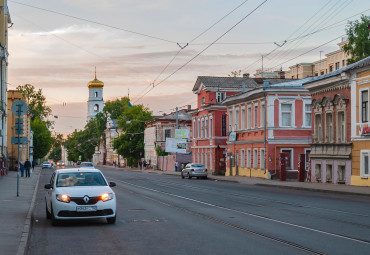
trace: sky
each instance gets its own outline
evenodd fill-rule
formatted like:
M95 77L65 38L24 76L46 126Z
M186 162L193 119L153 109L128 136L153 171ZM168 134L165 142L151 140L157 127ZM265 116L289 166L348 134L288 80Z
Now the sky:
M37 89L41 89L54 114L49 119L54 121L54 132L64 134L83 129L87 119L88 82L94 79L94 71L96 66L97 78L105 83L103 93L104 101L110 101L129 95L132 104L142 104L155 114L170 113L177 107L181 108L190 105L196 109L196 95L191 91L198 76L227 76L236 70L253 75L262 65L262 55L264 70L288 69L296 63L317 61L326 54L337 49L349 21L359 20L361 14L370 15L370 1L366 0L216 0L62 0L7 0L13 26L9 30L9 42L8 89L15 89L17 85L31 84Z

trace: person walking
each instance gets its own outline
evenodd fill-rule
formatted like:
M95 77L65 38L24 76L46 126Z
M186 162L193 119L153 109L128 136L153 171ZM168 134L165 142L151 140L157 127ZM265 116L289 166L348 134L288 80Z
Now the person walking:
M143 162L141 160L140 158L139 163L140 170L142 170L142 168Z
M37 163L36 164L36 160L33 160L32 163L32 171L34 171L34 167L35 167Z
M24 169L25 171L24 166L20 161L20 165L21 177L24 177Z
M175 172L179 171L178 170L178 168L179 164L178 161L176 161L175 166Z
M26 171L26 177L30 177L30 173L31 163L28 159L29 158L27 158L24 164L24 167Z

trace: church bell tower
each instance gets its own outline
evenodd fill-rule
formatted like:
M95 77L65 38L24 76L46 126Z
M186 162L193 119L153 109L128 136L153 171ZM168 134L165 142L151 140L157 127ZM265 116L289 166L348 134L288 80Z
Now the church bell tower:
M104 105L103 96L103 90L104 84L103 82L98 80L96 76L96 67L95 69L95 79L91 81L88 83L89 93L88 106L88 110L87 121L91 120L90 119L95 117L98 112L102 112L103 110Z

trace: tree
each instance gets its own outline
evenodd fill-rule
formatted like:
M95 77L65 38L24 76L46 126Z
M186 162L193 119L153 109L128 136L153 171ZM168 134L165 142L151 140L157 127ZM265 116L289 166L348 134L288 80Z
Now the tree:
M111 119L119 119L124 111L129 108L129 98L125 97L121 98L114 101L110 101L106 102L103 110L106 116L109 114Z
M34 151L34 158L38 158L40 159L47 155L47 154L50 150L53 142L53 139L49 130L45 122L41 121L39 118L34 118L36 119L31 120L31 129L32 129L34 133L33 137Z
M126 108L121 117L118 121L118 126L122 129L124 133L117 138L113 140L113 148L116 149L119 154L125 158L127 158L129 164L131 165L139 159L144 155L144 136L145 122L153 119L152 118L151 113L148 108L143 107L143 105L134 105L134 106Z
M161 146L157 145L156 149L155 150L157 155L160 156L167 156L168 154L166 151L161 148Z
M29 109L31 113L31 120L38 118L41 120L46 122L49 127L52 123L46 119L51 115L51 108L48 106L46 106L46 97L42 94L42 90L40 89L36 91L34 86L30 84L26 84L24 85L20 85L16 88L22 95L28 105Z
M228 76L229 77L237 77L241 76L241 71L243 70L234 70L236 71L231 71L230 75L229 73Z
M63 136L60 134L57 135L57 136L53 138L53 144L52 148L53 148L51 153L50 154L50 158L54 160L56 162L60 160L61 160L62 152L61 146L63 145L64 141Z
M370 19L363 14L360 21L357 20L349 23L346 29L346 33L348 37L348 42L343 48L345 52L351 56L351 58L347 59L347 64L351 64L356 62L369 56L370 56L370 28L369 30L370 23Z

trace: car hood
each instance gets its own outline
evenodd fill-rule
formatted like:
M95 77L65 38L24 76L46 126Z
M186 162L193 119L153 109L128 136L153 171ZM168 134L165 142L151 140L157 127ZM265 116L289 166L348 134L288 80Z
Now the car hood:
M81 186L83 187L78 186L74 186L72 187L59 187L55 189L55 193L58 194L66 194L70 196L71 197L81 197L87 195L91 197L99 196L104 193L114 193L110 187L108 186Z

